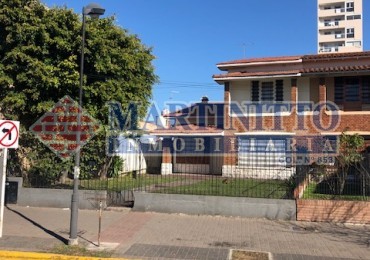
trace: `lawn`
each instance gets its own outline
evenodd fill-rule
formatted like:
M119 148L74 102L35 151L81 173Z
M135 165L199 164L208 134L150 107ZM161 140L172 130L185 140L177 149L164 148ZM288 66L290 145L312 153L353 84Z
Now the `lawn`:
M273 180L238 178L224 178L220 176L202 175L164 175L142 174L135 177L130 174L114 178L98 179L80 180L79 188L89 190L107 190L112 191L133 190L160 193L183 194L220 196L243 197L270 198L278 199L285 198L291 198L291 193L286 181L282 180ZM73 180L68 180L66 183L53 186L55 188L73 188Z
M191 181L181 183L178 185L170 187L164 187L155 191L159 193L184 194L200 195L221 196L244 197L273 198L278 199L290 197L287 191L287 186L285 181L279 180L243 179L245 178L227 178L211 177L206 179L190 182Z
M305 199L317 199L330 200L334 199L339 200L370 200L370 196L362 196L360 193L361 188L357 186L359 185L350 184L346 184L342 195L334 195L329 188L328 185L323 182L319 183L317 183L313 182L309 184L305 190L302 198Z
M101 179L103 180L98 179L80 180L80 189L103 190L119 191L126 190L135 190L133 189L142 190L149 186L157 186L162 184L180 181L184 178L180 176L173 176L153 175L147 174L137 175L136 178L132 176L132 173L127 175L121 176L115 178Z

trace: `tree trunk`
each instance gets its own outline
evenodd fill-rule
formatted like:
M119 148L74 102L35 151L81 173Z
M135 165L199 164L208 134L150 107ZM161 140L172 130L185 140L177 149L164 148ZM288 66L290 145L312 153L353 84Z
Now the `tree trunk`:
M348 173L348 169L350 168L346 167L341 167L341 171L339 179L339 186L338 195L342 195L344 190L346 178Z
M107 177L108 171L113 161L113 157L106 157L104 161L104 163L100 171L99 172L100 179L106 179L108 176Z

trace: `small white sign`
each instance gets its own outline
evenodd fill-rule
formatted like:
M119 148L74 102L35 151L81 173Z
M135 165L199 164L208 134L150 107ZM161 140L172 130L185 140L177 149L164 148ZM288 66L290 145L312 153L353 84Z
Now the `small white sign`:
M18 148L19 132L19 125L20 125L19 121L1 120L0 121L0 149L9 148Z

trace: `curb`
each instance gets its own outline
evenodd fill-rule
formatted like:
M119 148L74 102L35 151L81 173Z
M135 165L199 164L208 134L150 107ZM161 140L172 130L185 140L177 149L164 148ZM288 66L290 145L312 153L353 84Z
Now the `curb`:
M114 260L129 260L126 258L111 258L95 257L73 256L61 255L57 254L43 253L28 252L14 251L0 251L0 259L30 259L30 260L34 259L38 259L43 260L41 259L58 260L97 260L101 259L101 260L105 259Z

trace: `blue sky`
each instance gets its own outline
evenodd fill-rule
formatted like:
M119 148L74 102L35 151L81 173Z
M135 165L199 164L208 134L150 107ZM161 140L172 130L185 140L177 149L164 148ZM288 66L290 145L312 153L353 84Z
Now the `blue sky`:
M106 9L106 15L115 15L117 19L117 24L133 34L137 34L145 45L153 47L153 53L157 58L154 63L156 70L161 82L153 88L153 99L158 105L160 109L164 108L167 101L198 102L204 94L212 101L223 101L223 88L212 80L212 75L219 73L215 63L231 60L254 57L311 54L316 54L317 28L317 5L316 0L216 0L122 0L117 1L101 0L94 0ZM80 13L83 6L92 2L85 0L80 1L70 0L42 0L48 6L66 6ZM370 50L370 41L368 32L370 28L370 0L364 0L364 50Z

